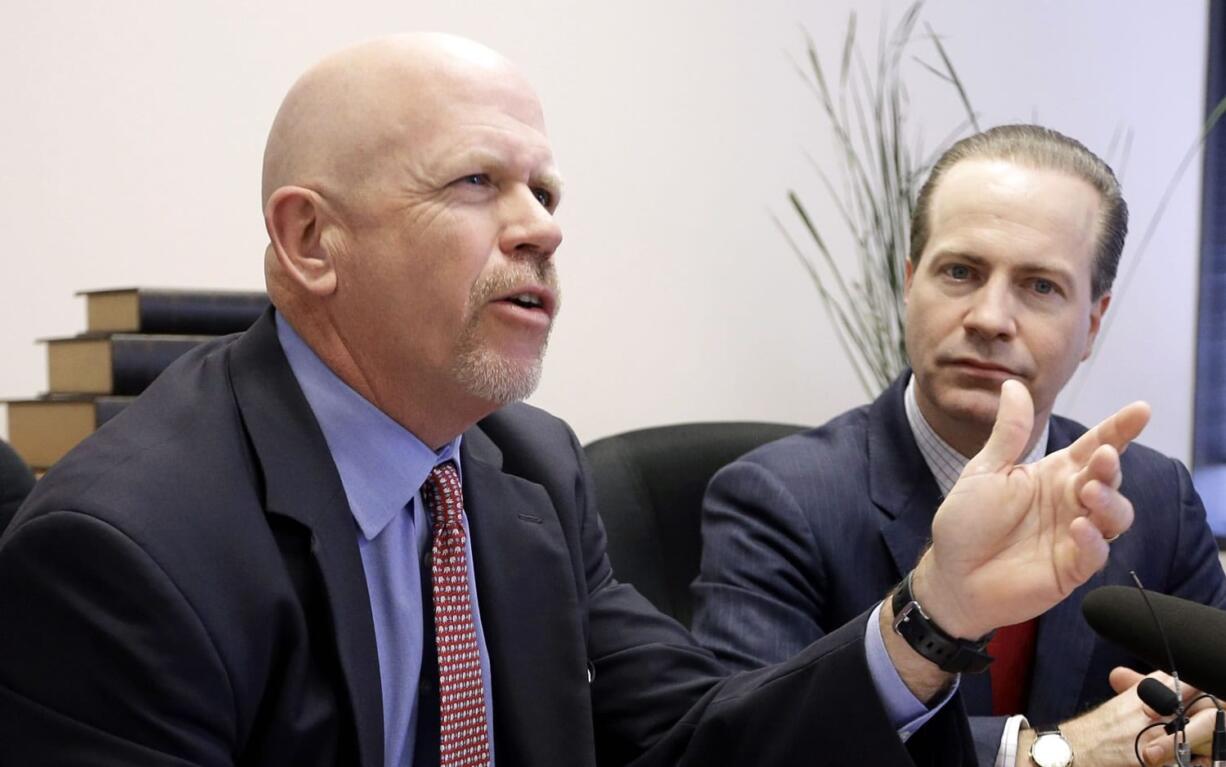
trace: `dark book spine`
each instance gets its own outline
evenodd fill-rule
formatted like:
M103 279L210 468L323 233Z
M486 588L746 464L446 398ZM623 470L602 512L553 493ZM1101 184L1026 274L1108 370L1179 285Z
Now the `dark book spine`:
M110 338L112 366L112 395L137 396L167 367L178 358L195 347L209 340L207 337L191 336L184 337L125 335L115 335Z
M138 293L140 329L141 333L222 335L245 331L269 307L267 294L255 292L206 291L171 291L143 290Z

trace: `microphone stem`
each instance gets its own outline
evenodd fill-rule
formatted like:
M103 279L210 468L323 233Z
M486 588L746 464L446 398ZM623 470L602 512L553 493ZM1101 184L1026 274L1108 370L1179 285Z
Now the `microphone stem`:
M1216 713L1211 753L1212 767L1226 767L1226 713L1220 707Z

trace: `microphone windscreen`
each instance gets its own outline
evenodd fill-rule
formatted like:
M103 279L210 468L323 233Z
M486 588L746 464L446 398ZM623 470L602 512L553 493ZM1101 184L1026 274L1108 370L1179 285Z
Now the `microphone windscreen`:
M1170 716L1176 713L1179 704L1179 700L1175 692L1156 679L1152 678L1145 678L1139 683L1137 691L1138 697L1154 711L1163 716Z
M1219 697L1226 697L1226 611L1151 591L1145 591L1169 644L1181 680ZM1082 611L1089 625L1102 637L1127 650L1155 668L1172 671L1160 633L1139 589L1122 586L1106 586L1094 590L1083 600Z

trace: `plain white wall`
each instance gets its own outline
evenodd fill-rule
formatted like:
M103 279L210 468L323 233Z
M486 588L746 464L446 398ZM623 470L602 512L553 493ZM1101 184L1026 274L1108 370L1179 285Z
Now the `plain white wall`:
M797 187L820 209L820 189L803 153L832 161L828 130L789 61L803 54L801 27L809 29L833 66L849 11L857 5L863 38L875 40L881 13L897 19L902 3L797 0L569 3L558 0L412 3L370 0L316 6L285 1L192 3L157 0L8 1L0 44L4 100L0 132L0 227L4 240L0 335L0 397L30 396L46 387L43 352L34 339L78 332L85 322L75 290L128 285L260 288L264 236L258 201L260 160L265 132L284 90L303 68L328 51L366 37L406 29L438 29L475 37L514 58L538 86L569 190L560 217L567 236L559 257L566 299L536 403L566 417L584 440L633 427L697 419L755 419L817 423L866 400L831 333L815 293L768 217L773 210L787 220L784 189ZM1202 118L1206 14L1204 2L947 0L930 4L924 16L942 36L986 124L1037 118L1104 152L1118 126L1136 134L1123 185L1135 216L1128 258ZM1150 399L1157 414L1146 441L1186 460L1190 442L1199 165L1173 196L1165 221L1127 291L1111 309L1115 321L1092 367L1065 400L1065 412L1092 421L1130 398ZM912 70L914 112L929 140L941 137L960 120L958 103L930 75Z

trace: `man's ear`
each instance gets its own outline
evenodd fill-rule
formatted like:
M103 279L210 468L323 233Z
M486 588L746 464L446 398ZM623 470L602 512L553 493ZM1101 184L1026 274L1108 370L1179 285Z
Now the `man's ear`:
M904 262L904 305L909 298L909 294L914 276L914 264L910 258L906 258Z
M265 208L265 224L277 262L288 279L309 293L318 296L330 295L336 290L337 278L333 254L323 245L322 234L327 218L322 199L317 193L301 187L285 186L273 191Z
M1110 304L1111 298L1111 292L1104 292L1102 296L1092 302L1090 314L1090 325L1085 349L1080 361L1088 359L1092 352L1094 343L1101 327L1102 319Z

